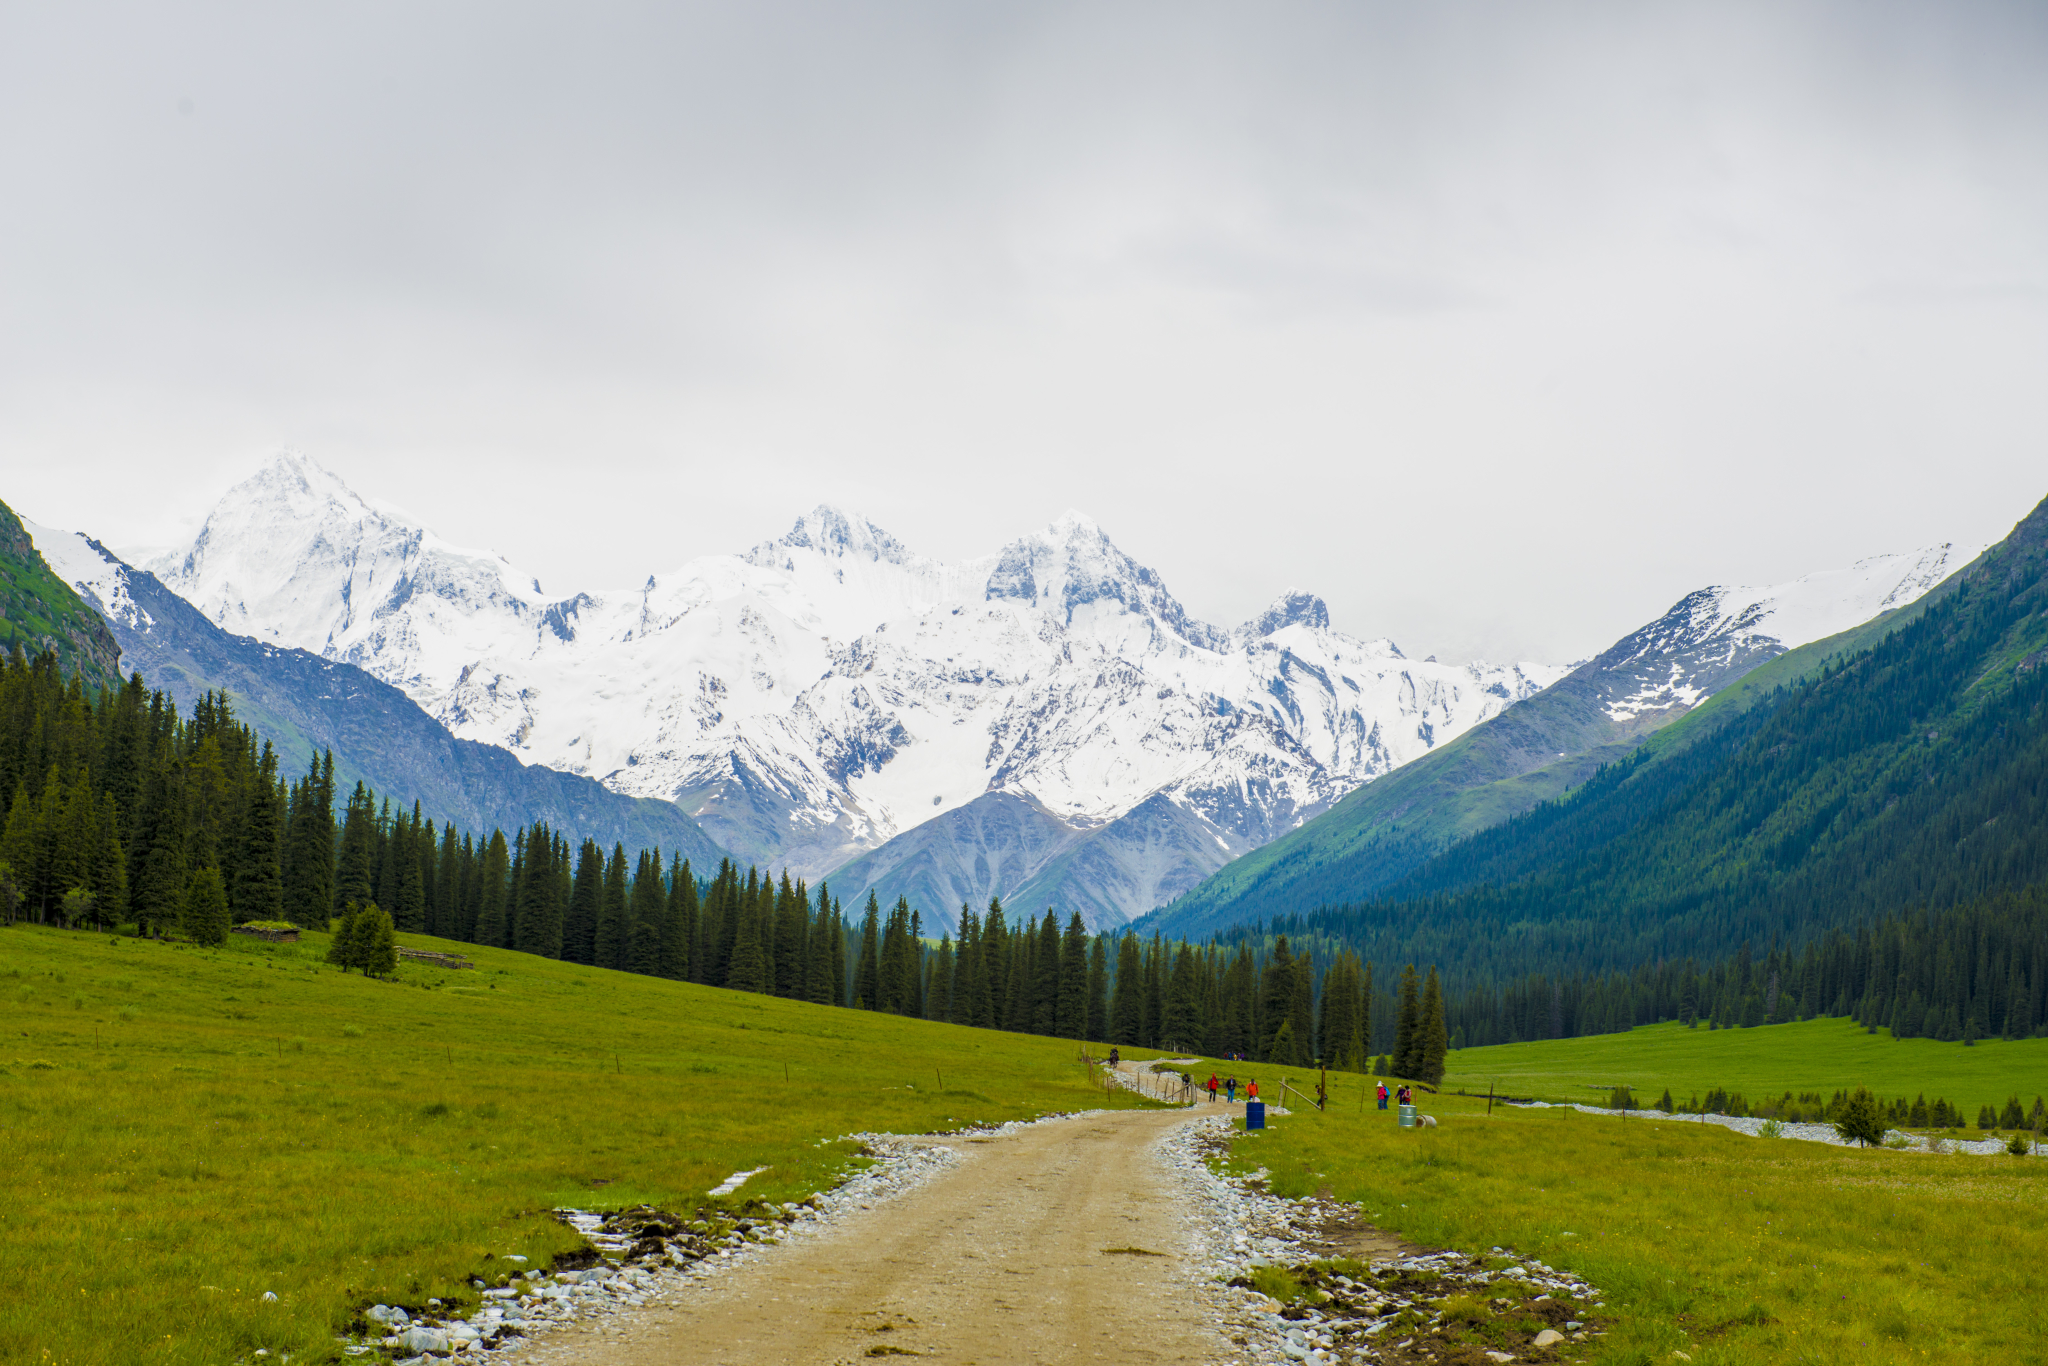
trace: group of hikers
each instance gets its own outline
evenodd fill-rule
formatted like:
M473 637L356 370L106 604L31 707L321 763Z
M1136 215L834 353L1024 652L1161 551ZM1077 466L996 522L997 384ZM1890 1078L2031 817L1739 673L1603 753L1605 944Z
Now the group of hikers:
M1220 1091L1226 1103L1236 1103L1240 1084L1235 1074L1222 1079L1213 1072L1205 1085L1210 1103L1218 1101ZM1411 1085L1403 1083L1392 1094L1397 1104L1404 1106L1414 1103ZM1378 1110L1388 1109L1390 1094L1386 1081L1377 1082L1375 1090ZM1259 1083L1254 1079L1243 1085L1245 1098L1248 1102L1260 1100ZM1316 1087L1315 1105L1321 1110L1327 1103L1326 1086L1320 1080ZM1115 1068L1121 1064L1120 1049L1112 1048L1109 1057L1110 1067ZM1242 1060L1240 1055L1232 1060Z
M1221 1079L1213 1072L1206 1084L1209 1099L1213 1104L1218 1098L1219 1089L1227 1103L1235 1103L1239 1086L1238 1080L1234 1075ZM1403 1083L1391 1094L1398 1105L1408 1105L1414 1103L1411 1085ZM1390 1093L1385 1080L1376 1084L1377 1109L1384 1111L1388 1108ZM1254 1078L1244 1086L1247 1102L1259 1099L1258 1083ZM1320 1109L1326 1104L1325 1086L1319 1082L1317 1088L1316 1105Z

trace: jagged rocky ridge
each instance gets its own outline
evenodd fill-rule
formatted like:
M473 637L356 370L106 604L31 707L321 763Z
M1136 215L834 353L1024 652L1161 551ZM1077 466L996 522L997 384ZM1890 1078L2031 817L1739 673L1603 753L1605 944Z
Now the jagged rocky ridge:
M1074 513L981 559L953 565L918 555L866 520L826 507L803 516L786 535L742 554L705 556L628 591L552 594L499 558L460 549L361 497L304 457L282 456L226 495L192 544L152 564L163 581L225 630L355 664L404 691L459 736L507 748L527 762L594 777L621 794L673 799L732 852L818 878L911 833L911 843L834 881L843 898L870 883L910 895L938 925L958 903L1022 891L1081 908L1098 927L1144 911L1385 773L1556 680L1565 670L1538 664L1460 666L1409 660L1389 641L1361 641L1333 630L1319 598L1289 591L1256 619L1228 631L1200 621L1088 519ZM1020 838L967 847L1007 827Z

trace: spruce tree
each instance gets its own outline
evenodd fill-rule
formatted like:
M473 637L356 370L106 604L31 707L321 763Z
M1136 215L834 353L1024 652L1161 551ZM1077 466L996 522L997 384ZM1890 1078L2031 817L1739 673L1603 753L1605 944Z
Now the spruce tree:
M586 839L580 849L571 893L563 927L562 956L565 961L583 964L594 964L595 943L603 896L605 873L604 855L593 839Z
M1296 969L1287 938L1284 934L1276 938L1263 975L1260 1004L1260 1026L1262 1033L1257 1052L1262 1060L1291 1064L1296 1031L1289 1030L1286 1056L1279 1055L1276 1042L1281 1026L1288 1022L1296 997Z
M600 967L620 969L626 966L630 935L628 879L625 853L622 843L616 842L605 871L593 947L593 964Z
M1447 1036L1442 995L1436 968L1431 966L1424 990L1420 1011L1421 1028L1416 1050L1417 1067L1414 1074L1417 1079L1433 1086L1441 1083L1444 1074L1447 1049Z
M855 1008L881 1009L880 998L880 919L881 913L875 892L871 888L863 917L859 957L854 984Z
M1056 1022L1055 1033L1060 1037L1078 1040L1085 1038L1087 1027L1089 937L1079 911L1072 912L1059 946Z
M343 906L333 924L333 933L325 961L341 968L344 972L359 965L358 929L361 907L352 902Z
M630 899L630 928L627 966L631 971L647 975L660 975L662 934L667 914L668 895L657 850L642 851L635 872Z
M1134 1046L1138 1044L1143 1025L1143 984L1138 941L1134 933L1127 931L1118 939L1117 968L1112 989L1111 1016L1107 1042L1117 1046Z
M725 986L731 989L753 992L767 992L772 984L762 936L760 887L751 868L747 887L741 898Z
M1846 1142L1857 1143L1867 1147L1880 1145L1885 1137L1886 1125L1879 1113L1877 1102L1867 1088L1858 1087L1842 1108L1835 1122L1835 1127L1840 1137Z
M1394 1075L1411 1079L1418 1078L1420 1062L1417 1049L1421 1031L1419 993L1415 967L1411 964L1404 968L1400 982L1400 995L1392 1057Z
M672 862L662 941L661 975L672 980L685 981L690 979L690 955L695 936L698 907L694 876L689 861L676 854Z
M358 915L355 948L358 964L367 976L388 977L395 975L397 962L393 923L389 915L373 903Z
M1107 1037L1109 1017L1107 990L1108 979L1107 956L1105 945L1106 935L1097 935L1090 938L1085 1000L1085 1013L1080 1036L1085 1040L1101 1040Z
M501 830L494 830L481 860L480 883L481 903L474 933L474 942L491 947L508 947L510 928L508 917L508 900L510 895L511 853Z
M195 870L188 877L182 911L183 932L196 943L211 946L224 943L229 929L230 913L222 878L218 869L211 866Z

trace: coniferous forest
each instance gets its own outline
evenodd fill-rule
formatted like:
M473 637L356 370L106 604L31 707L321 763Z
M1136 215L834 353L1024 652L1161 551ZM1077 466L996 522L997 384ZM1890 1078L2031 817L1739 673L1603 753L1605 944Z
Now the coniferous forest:
M1817 1015L1848 1016L1901 1037L2022 1037L2048 1027L2048 645L2048 512L2038 509L2009 539L1872 648L1781 686L1749 706L1704 713L1682 743L1647 746L1563 798L1451 847L1373 902L1283 914L1197 945L1087 930L1078 916L961 907L958 934L927 941L918 908L867 901L849 917L829 888L724 860L714 869L548 827L468 832L337 782L330 753L283 759L214 692L186 715L139 676L101 689L53 653L0 660L0 915L219 941L235 923L281 921L314 928L374 904L396 929L715 986L1049 1036L1364 1069L1380 1054L1398 1075L1434 1078L1445 1048L1606 1032L1671 1018L1743 1027Z
M278 922L318 928L372 906L396 929L634 972L809 1001L1100 1043L1184 1048L1303 1065L1325 1055L1332 1065L1365 1069L1374 1048L1373 1016L1402 1020L1395 1052L1418 1076L1441 1075L1444 1032L1436 972L1422 991L1410 969L1402 1002L1374 1001L1372 972L1349 952L1295 955L1285 941L1198 946L1088 932L1078 914L1015 917L999 903L961 910L959 937L924 938L920 913L902 901L886 911L871 896L850 922L829 889L724 861L714 870L615 844L609 851L539 823L519 831L466 832L380 800L363 786L337 792L332 754L310 756L302 773L289 771L220 693L205 694L188 718L140 677L91 693L50 654L28 663L17 650L0 662L0 790L11 793L0 843L0 917L77 927L179 935L218 944L236 924Z

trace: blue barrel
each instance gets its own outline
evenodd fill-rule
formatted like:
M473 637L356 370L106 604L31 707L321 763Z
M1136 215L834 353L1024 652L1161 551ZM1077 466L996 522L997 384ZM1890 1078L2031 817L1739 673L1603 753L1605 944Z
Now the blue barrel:
M1417 1127L1417 1110L1413 1104L1404 1104L1399 1107L1399 1127Z
M1265 1126L1265 1102L1256 1100L1246 1102L1246 1130L1262 1130Z

